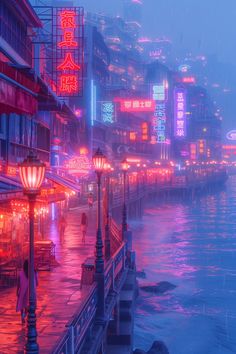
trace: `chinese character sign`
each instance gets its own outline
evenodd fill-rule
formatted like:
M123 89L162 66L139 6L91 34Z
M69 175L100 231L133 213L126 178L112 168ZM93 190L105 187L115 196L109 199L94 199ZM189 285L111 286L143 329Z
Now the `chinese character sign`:
M158 101L164 101L165 99L165 86L163 85L153 85L152 88L152 96L153 100Z
M152 97L155 102L155 107L154 114L152 120L152 130L151 143L154 144L161 143L165 143L166 141L166 105L165 101L167 97L166 92L166 88L164 84L164 83L160 84L156 84L151 86L152 87L152 91L151 93Z
M54 8L53 17L53 38L55 49L53 52L53 79L56 90L56 94L63 97L72 96L81 96L83 88L83 65L84 47L83 49L84 35L83 21L84 15L83 8L79 7L71 7L69 8Z
M125 100L120 100L120 108L121 112L153 112L155 108L155 103L153 100L141 99L133 99L127 100L129 99Z
M175 88L174 93L174 102L175 106L174 115L174 136L177 138L182 139L186 137L186 93L185 89L181 88Z
M113 123L115 119L115 106L113 102L102 102L101 105L101 113L102 121L105 123Z

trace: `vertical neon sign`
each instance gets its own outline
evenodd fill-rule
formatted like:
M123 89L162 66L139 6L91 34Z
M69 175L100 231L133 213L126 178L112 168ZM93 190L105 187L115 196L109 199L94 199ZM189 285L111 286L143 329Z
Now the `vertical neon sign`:
M94 121L97 120L97 89L95 83L94 85L94 80L91 80L91 84L90 91L91 89L90 98L91 98L90 100L91 122L91 126L95 125L94 124Z
M167 98L167 90L166 83L165 81L161 84L152 85L152 97L155 102L155 108L154 115L152 121L152 133L151 142L152 144L161 143L165 143L166 141L166 106L165 102Z
M55 49L53 53L53 79L56 89L56 94L63 97L70 96L78 96L82 95L83 83L83 48L84 28L83 30L84 22L83 17L84 15L83 8L79 7L71 7L69 8L54 8L53 17L53 40L55 45Z
M186 137L186 92L184 88L175 88L174 93L174 106L175 104L174 111L174 136L177 138L182 139Z

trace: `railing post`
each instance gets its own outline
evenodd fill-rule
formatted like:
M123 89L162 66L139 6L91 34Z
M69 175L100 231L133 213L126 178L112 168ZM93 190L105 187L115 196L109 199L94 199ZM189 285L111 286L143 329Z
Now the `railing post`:
M112 259L112 290L114 293L115 289L115 285L114 272L115 274L114 269L114 262Z
M95 271L95 277L97 284L98 293L97 312L97 322L102 324L104 323L105 311L105 282L104 267L103 246L101 226L101 173L97 173L98 183L98 206L97 227L96 248Z
M111 253L110 236L110 222L109 213L107 216L107 221L105 227L105 259L108 260L110 259Z
M74 342L74 327L71 325L69 328L69 339L70 337L69 343L68 354L73 354L75 353Z

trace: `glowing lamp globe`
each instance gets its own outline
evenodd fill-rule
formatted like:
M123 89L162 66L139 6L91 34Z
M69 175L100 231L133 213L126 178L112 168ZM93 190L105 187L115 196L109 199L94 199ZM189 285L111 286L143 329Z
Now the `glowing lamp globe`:
M101 148L98 148L92 159L95 170L98 173L102 173L104 170L106 162L106 158L105 156L100 149Z
M111 172L112 168L110 164L111 163L106 162L104 166L104 170L107 172Z
M27 194L39 193L40 188L42 184L45 174L45 164L41 162L33 152L30 152L26 159L21 163L19 165L19 172L22 185L23 185L24 191Z
M126 159L124 159L121 164L122 170L124 172L125 172L129 169L129 165Z

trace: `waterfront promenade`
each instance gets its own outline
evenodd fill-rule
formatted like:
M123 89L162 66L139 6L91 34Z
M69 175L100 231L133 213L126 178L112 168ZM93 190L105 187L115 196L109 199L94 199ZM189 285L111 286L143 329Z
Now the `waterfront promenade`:
M86 207L80 207L68 212L67 217L67 225L63 244L60 243L58 224L55 220L47 226L46 238L52 240L56 245L56 265L49 271L41 271L38 273L39 277L39 284L37 290L37 320L38 342L40 346L40 353L49 353L64 331L66 325L70 319L78 310L89 289L84 288L80 291L81 265L88 256L93 256L94 254L96 227L96 219L95 210L88 211ZM20 314L16 312L16 287L0 290L1 297L0 308L0 354L19 353L23 353L26 325L21 324ZM82 243L80 224L80 218L83 211L87 213L89 220L88 231L85 244Z

